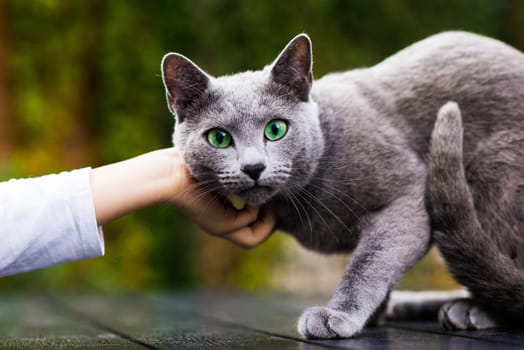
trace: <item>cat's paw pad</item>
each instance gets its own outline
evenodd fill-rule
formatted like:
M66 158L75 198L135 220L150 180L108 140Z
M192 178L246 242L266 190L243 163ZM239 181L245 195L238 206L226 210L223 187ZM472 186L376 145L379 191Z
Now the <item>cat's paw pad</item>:
M497 328L498 326L497 322L483 309L471 300L457 300L446 303L442 306L439 312L439 321L445 329L454 330L479 330L484 329Z
M335 310L327 307L312 307L305 310L298 320L298 332L306 338L346 338L351 337L361 330L362 326L355 323L351 318L349 314L342 311Z

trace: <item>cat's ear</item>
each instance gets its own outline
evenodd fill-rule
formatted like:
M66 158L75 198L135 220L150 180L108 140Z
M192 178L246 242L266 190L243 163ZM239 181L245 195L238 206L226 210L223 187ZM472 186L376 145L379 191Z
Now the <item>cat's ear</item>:
M208 86L210 79L208 75L190 60L184 56L176 53L169 53L164 56L161 65L163 82L165 87L168 105L171 112L177 116L177 122L179 123L183 121L185 117L185 109L189 104L200 97L204 93Z
M289 43L276 59L272 67L271 73L273 81L286 87L301 100L307 102L309 98L309 94L312 83L312 46L310 38L305 34L300 34L290 41Z

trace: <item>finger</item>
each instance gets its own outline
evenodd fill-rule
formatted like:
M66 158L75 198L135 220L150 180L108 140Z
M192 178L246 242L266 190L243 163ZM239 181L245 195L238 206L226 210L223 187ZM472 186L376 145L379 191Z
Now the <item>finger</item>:
M197 223L200 228L210 234L220 236L239 229L252 223L256 220L259 214L259 208L246 206L244 209L239 210L235 209L232 205L228 205L215 194L201 191L197 185L187 193L187 199L177 207L190 218Z
M208 223L210 232L215 235L222 236L238 230L251 224L256 221L259 214L259 207L247 207L241 210L237 210L231 207L225 207L220 204L216 204L221 207L217 209L222 212L219 212L216 221Z
M262 241L266 239L273 232L275 228L276 222L274 214L271 210L264 208L261 211L260 219L251 225L253 231L253 235L257 240Z
M251 225L228 234L224 237L239 246L246 249L255 247L262 243L270 236L274 229L275 225L275 218L273 213L268 210L264 210L261 217Z

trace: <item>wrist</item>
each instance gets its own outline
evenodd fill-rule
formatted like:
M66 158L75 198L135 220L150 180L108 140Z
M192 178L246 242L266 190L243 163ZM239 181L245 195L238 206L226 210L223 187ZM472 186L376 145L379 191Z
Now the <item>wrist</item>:
M156 168L158 172L156 175L156 183L158 184L157 201L159 203L172 203L180 201L183 194L189 178L187 170L181 157L177 151L173 148L169 148L153 152L158 161Z
M165 149L152 152L120 162L93 169L91 173L91 184L97 220L100 225L117 218L132 211L145 207L164 202L169 202L173 196L173 193L180 192L183 185L180 181L174 181L176 177L175 164L183 168L183 163L174 149Z
M166 202L176 206L182 206L186 199L194 182L181 156L177 150L173 148L169 149L166 149L164 155L166 162L167 170L164 174L162 202Z

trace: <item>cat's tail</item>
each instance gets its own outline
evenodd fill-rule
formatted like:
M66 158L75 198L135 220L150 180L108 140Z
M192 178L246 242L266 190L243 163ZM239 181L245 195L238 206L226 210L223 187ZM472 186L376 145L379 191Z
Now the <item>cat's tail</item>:
M500 252L496 243L482 228L477 216L471 191L466 178L463 160L463 131L461 111L456 103L448 102L439 111L432 135L426 187L426 205L430 217L434 238L452 273L471 293L476 300L497 313L501 313L521 319L524 318L524 272L516 268L512 260Z

